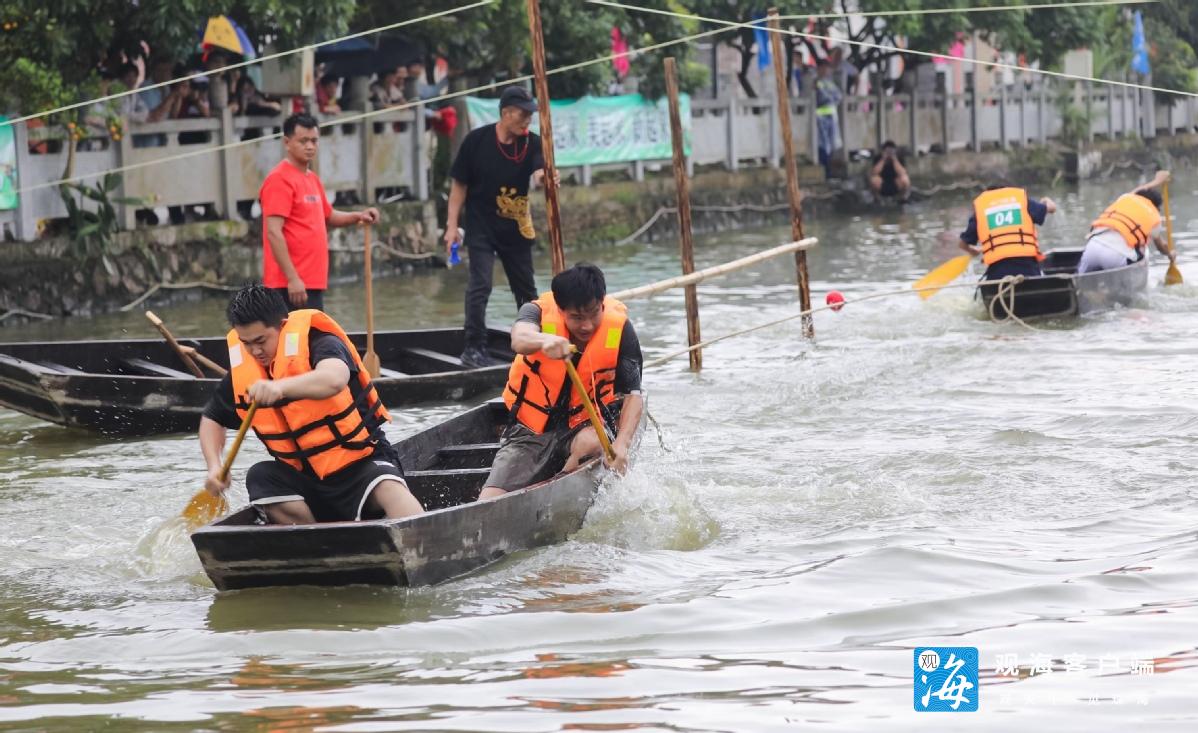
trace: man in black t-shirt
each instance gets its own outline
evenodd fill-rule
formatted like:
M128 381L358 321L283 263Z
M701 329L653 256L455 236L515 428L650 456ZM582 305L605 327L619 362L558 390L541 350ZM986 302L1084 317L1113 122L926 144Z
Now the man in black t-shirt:
M902 157L893 141L886 141L878 154L873 157L869 176L869 185L876 202L882 197L893 197L901 203L906 202L910 193L910 180Z
M534 278L532 252L535 237L529 203L530 181L541 186L544 178L544 164L540 137L528 130L538 105L525 88L513 86L505 89L500 97L500 118L498 122L475 129L464 138L450 171L452 181L445 238L447 254L456 238L459 225L464 225L466 253L469 259L469 282L465 296L465 346L462 362L471 367L487 366L496 363L487 353L486 308L492 288L494 262L497 255L502 263L518 308L538 296ZM465 205L465 218L460 217Z
M274 459L252 465L245 478L249 499L263 517L275 524L302 524L320 521L349 521L378 517L398 518L422 513L422 505L408 490L397 452L384 435L381 424L388 418L360 360L339 325L319 311L308 309L291 312L278 292L253 284L235 293L226 313L236 335L230 339L230 372L223 377L205 408L199 430L200 445L209 473L204 487L216 496L229 488L229 478L221 476L221 454L227 429L237 429L251 402L259 405L251 425Z

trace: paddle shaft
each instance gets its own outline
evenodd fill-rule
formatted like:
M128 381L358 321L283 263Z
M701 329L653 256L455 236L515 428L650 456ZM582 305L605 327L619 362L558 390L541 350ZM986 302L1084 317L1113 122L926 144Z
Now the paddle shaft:
M205 367L222 377L227 374L227 370L192 347L181 347L185 353Z
M1175 254L1171 212L1170 214L1169 191L1168 182L1162 183L1162 195L1163 211L1166 229L1168 246L1171 254Z
M182 349L180 345L169 331L162 320L151 311L146 311L145 315L156 328L182 361L197 378L203 379L205 375L196 364Z
M572 358L566 357L565 362L569 377L580 396L587 414L608 459L615 460L615 454L601 419L573 363Z
M544 183L546 199L546 217L552 264L552 271L555 275L565 269L565 260L560 215L549 91L546 73L545 51L539 0L526 0L526 8L529 22L532 45L532 55L540 128L540 133L544 163Z
M258 406L256 402L253 402L248 409L236 436L226 456L222 465L220 477L222 481L227 480L233 463L249 429Z
M373 303L372 294L372 241L371 237L372 227L368 224L364 224L364 231L365 253L364 252L365 270L366 323L367 334L366 353L368 357L374 355ZM371 378L379 376L376 374L371 374Z

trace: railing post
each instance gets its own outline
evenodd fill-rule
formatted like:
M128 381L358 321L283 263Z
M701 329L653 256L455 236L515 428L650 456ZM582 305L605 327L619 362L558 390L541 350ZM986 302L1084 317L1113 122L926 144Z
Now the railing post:
M121 135L121 139L117 142L116 149L117 158L116 167L123 167L131 160L132 136L129 129L130 123L126 119ZM133 230L136 225L136 207L121 203L116 206L116 212L120 226L124 230ZM128 186L128 174L124 172L121 176L121 184L119 190L119 196L123 198L133 195ZM231 217L231 214L226 213L226 217Z
M779 132L777 118L778 113L777 104L785 104L786 100L779 100L775 97L770 99L769 110L769 147L768 154L769 158L768 167L779 167L780 162L780 158L778 150L778 138Z
M942 152L947 155L950 150L950 146L951 136L949 127L950 123L949 107L950 101L950 94L947 88L941 94L941 105L940 112L942 139Z
M737 100L734 93L729 91L728 104L726 112L727 122L726 128L727 132L727 169L730 171L736 171L740 168L736 149L737 127L736 119L737 111Z
M818 126L818 116L816 113L817 105L815 84L810 84L810 91L807 103L807 114L810 144L810 156L812 161L818 162L819 139Z
M998 107L999 115L1000 148L1004 151L1008 149L1008 134L1006 114L1007 110L1007 90L1005 84L1000 84L1000 88L999 103Z
M1084 87L1086 98L1085 106L1087 122L1087 141L1093 144L1095 137L1094 123L1093 116L1093 82L1086 80Z
M1047 141L1046 115L1047 99L1048 94L1046 86L1042 81L1038 98L1038 107L1037 111L1038 121L1037 130L1040 145L1045 145Z
M1106 136L1108 140L1113 140L1115 136L1114 105L1114 88L1108 85L1105 89L1106 95L1107 129L1107 134Z
M918 123L918 92L916 87L913 85L909 97L909 125L910 147L911 155L915 157L918 153L919 139L917 123Z
M632 177L635 182L643 182L645 178L645 166L643 160L634 160L632 164Z
M221 196L218 205L219 212L224 219L231 219L236 209L233 176L233 150L227 146L235 140L232 111L229 107L225 106L220 112L221 124L220 138L222 145L220 152L220 171L221 179L220 192Z
M1021 148L1026 147L1028 141L1026 120L1027 96L1027 87L1025 82L1021 77L1019 105L1019 144Z
M373 204L377 202L377 186L372 164L373 158L373 150L375 146L374 117L365 117L358 122L362 127L360 131L360 137L362 149L361 160L361 178L363 190L363 204ZM368 113L374 110L374 105L368 100L365 105L365 109Z
M981 151L980 133L979 88L979 76L981 67L975 63L972 75L972 82L970 91L971 107L971 150L976 153ZM979 35L975 30L972 39L972 55L975 62L979 57L978 47Z
M32 183L30 173L32 165L28 141L28 129L25 122L13 125L14 142L16 158L15 183L18 190L24 186ZM20 241L33 241L37 235L32 196L31 192L18 194L17 206L14 223L15 235ZM69 140L63 144L71 144Z
M885 101L884 90L881 80L881 74L879 73L876 87L875 100L876 150L880 150L883 142L887 139L886 130L886 119L887 115L884 106ZM847 148L847 141L844 141L843 147Z
M425 105L421 103L414 108L415 118L411 128L413 134L412 153L413 157L412 166L414 178L413 193L417 199L423 201L429 199L428 162L425 153L426 142L425 125Z

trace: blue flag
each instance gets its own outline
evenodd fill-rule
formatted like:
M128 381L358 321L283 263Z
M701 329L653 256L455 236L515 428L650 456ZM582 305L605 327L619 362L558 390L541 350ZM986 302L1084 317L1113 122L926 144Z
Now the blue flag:
M763 70L769 67L771 63L770 42L769 34L764 26L764 15L757 15L754 21L754 33L757 49L758 69Z
M1132 54L1131 67L1133 71L1146 76L1151 73L1147 44L1145 38L1142 16L1140 11L1136 11L1134 15L1134 22L1132 38Z

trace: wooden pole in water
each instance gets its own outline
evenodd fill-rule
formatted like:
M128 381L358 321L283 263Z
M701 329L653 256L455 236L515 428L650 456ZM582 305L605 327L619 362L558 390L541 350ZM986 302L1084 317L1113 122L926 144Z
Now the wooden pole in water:
M792 132L787 81L785 77L782 42L777 8L770 8L769 13L769 23L773 63L776 85L777 106L780 119L787 177L787 186L791 212L792 239L796 241L804 240L800 192ZM806 251L795 251L796 270L801 309L806 312L811 309L811 302ZM814 338L813 317L809 314L802 318L802 329L805 338Z
M527 11L532 42L532 53L543 156L545 163L545 176L544 181L547 209L547 223L552 261L552 270L555 275L565 269L565 260L561 229L551 116L549 91L547 82L544 43L539 5L539 0L527 0Z
M683 274L688 275L695 271L689 186L689 180L686 171L684 141L679 102L679 93L675 57L667 57L664 61L664 70L669 109L673 154L673 169L676 185L677 207L679 227L680 254ZM687 317L688 345L692 347L701 342L700 326L696 285L687 285L685 289L685 301ZM702 369L701 349L695 349L690 352L690 367L694 372Z

